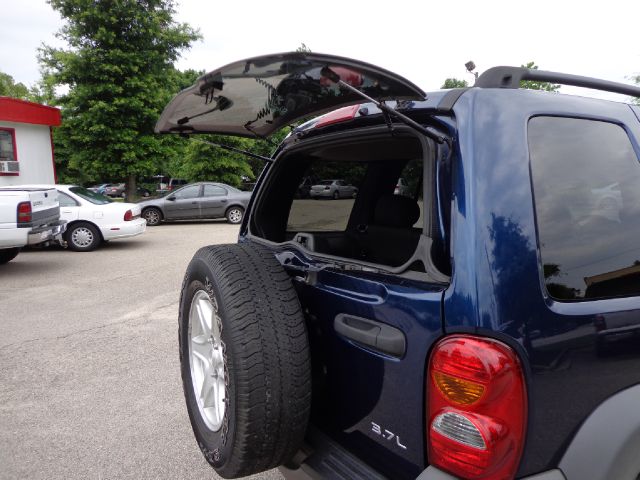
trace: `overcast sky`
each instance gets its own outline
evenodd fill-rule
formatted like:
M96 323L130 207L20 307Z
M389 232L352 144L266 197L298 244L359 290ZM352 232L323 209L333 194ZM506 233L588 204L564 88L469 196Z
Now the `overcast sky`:
M631 75L640 73L640 44L638 40L638 23L640 19L640 2L636 0L596 2L564 0L528 2L487 0L430 2L397 0L357 2L345 0L332 2L286 1L238 1L179 0L176 19L201 30L203 38L182 55L177 67L210 70L233 61L262 54L295 50L302 42L315 52L336 54L366 61L401 74L427 91L439 88L445 78L452 76L474 80L464 69L465 61L474 60L480 72L495 65L519 65L533 60L543 69L591 76L628 83ZM29 86L39 79L37 48L42 44L63 45L53 36L63 22L44 0L2 0L2 28L0 32L0 70ZM562 92L575 93L577 89L563 88ZM607 94L594 95L615 98Z

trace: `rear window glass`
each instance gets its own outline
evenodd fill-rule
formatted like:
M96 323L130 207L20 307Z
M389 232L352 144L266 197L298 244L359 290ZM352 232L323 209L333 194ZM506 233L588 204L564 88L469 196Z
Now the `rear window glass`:
M367 169L367 164L362 162L330 162L318 161L312 163L305 173L303 180L299 186L292 204L287 224L287 230L291 232L337 231L345 231L355 200ZM340 178L343 182L336 182L335 178ZM328 176L333 180L325 180Z
M70 191L84 199L94 204L100 205L107 204L113 201L107 197L103 195L89 190L83 187L78 186L74 186L69 188L69 192Z
M529 120L528 133L539 242L546 288L551 296L563 300L596 299L640 294L640 164L625 129L609 122L569 118L539 116Z

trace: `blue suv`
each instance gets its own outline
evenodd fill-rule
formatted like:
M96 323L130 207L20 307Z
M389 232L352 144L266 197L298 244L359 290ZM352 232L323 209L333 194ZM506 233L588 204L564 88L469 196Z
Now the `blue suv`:
M499 66L480 75L474 87L427 93L402 77L363 62L314 53L288 53L242 60L206 74L172 100L157 123L157 132L187 135L213 133L263 139L289 125L292 131L269 158L266 162L241 225L238 244L205 247L197 252L187 269L181 293L179 320L181 370L187 408L196 440L208 462L226 479L279 467L286 478L373 479L636 479L640 473L640 273L640 109L630 104L518 89L522 80L548 81L640 96L640 88L577 76ZM339 178L357 188L357 195L322 203L298 194L304 178ZM395 191L401 178L407 188Z

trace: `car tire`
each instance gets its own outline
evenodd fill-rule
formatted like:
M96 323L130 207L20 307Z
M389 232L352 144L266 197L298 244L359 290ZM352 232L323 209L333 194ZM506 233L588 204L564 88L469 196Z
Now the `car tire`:
M305 323L296 292L288 275L270 251L254 243L219 245L201 248L190 262L183 282L179 307L179 348L184 395L193 431L202 453L219 475L225 478L235 478L262 472L288 462L302 445L309 415L311 398L311 372L309 348Z
M77 222L68 227L65 233L65 241L67 242L69 250L78 251L92 251L101 243L102 239L101 234L95 226L86 222Z
M162 213L159 209L154 207L143 209L142 216L146 221L148 226L157 226L162 221L163 217Z
M20 248L8 248L4 249L0 249L0 265L5 264L12 260L19 254L20 250Z
M334 200L338 200L340 197L339 192L336 190L333 194L333 198Z
M226 211L225 216L228 222L232 224L237 224L241 223L244 215L244 210L240 207L236 206L232 206Z
M150 196L150 192L145 190L143 193L143 197L147 198L148 197Z

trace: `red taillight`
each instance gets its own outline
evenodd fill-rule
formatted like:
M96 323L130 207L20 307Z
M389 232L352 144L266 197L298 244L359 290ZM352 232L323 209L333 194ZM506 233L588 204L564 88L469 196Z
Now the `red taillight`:
M30 202L20 202L17 207L17 224L24 223L30 223L32 220L32 208Z
M329 113L319 118L317 122L312 128L317 128L353 119L360 108L360 105L355 105L353 106L343 107Z
M124 215L124 221L129 221L133 220L133 215L131 210L130 209L126 211Z
M507 345L492 339L463 335L453 335L443 339L435 346L430 358L427 381L427 451L429 463L464 479L511 479L515 476L524 445L527 415L526 385L521 365L516 353Z

